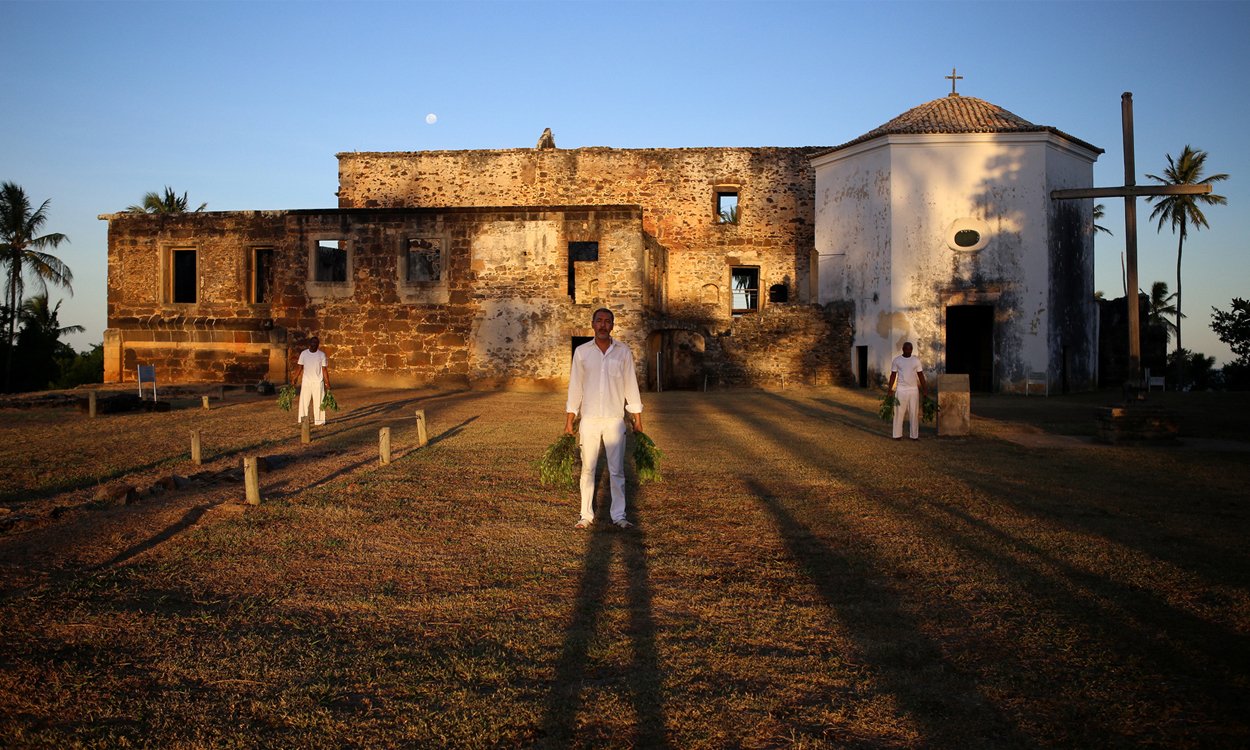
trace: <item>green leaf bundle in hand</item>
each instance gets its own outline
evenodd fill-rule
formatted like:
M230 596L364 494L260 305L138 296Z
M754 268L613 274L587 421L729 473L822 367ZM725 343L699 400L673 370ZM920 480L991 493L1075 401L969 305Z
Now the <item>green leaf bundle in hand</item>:
M633 435L632 456L639 482L658 481L662 479L659 465L663 455L662 451L657 447L651 438L642 432L634 431Z
M883 399L879 408L878 413L881 420L889 422L893 420L894 410L899 403L898 399L891 393L887 393Z
M331 391L327 388L324 393L321 403L321 409L324 411L328 410L337 412L339 407L335 398Z
M575 435L564 434L547 448L538 464L541 485L570 490L578 488L578 472L574 471L578 458L577 440Z
M927 422L934 422L940 409L937 399L932 396L925 395L922 404L922 421Z
M277 401L279 408L285 411L290 411L298 393L297 388L290 384L285 384L279 388Z

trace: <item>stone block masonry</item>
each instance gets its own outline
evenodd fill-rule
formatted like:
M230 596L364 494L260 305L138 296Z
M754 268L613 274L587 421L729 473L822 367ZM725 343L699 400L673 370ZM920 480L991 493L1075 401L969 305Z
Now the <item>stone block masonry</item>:
M336 383L401 386L448 382L483 387L563 389L574 342L590 335L589 318L598 306L616 313L616 336L634 349L645 383L665 378L678 387L696 387L710 378L720 386L844 382L848 355L847 321L814 305L813 174L809 159L817 148L543 149L487 151L340 154L340 206L336 209L155 215L111 214L109 220L109 328L105 334L106 382L133 381L137 364L155 365L160 379L172 382L285 382L310 335L320 335Z
M193 214L165 218L130 214L110 215L110 284L109 329L106 333L106 381L134 381L136 364L154 364L163 380L183 382L285 382L307 337L320 334L336 383L411 385L448 380L485 386L556 387L565 380L573 336L590 335L589 320L595 306L616 309L624 341L642 343L646 269L640 210L636 207L601 207L567 212L559 207L534 209L389 209ZM580 265L589 279L578 297L568 295L568 239L590 236L600 243L597 260ZM411 273L413 240L422 240L422 253L436 252L437 273Z

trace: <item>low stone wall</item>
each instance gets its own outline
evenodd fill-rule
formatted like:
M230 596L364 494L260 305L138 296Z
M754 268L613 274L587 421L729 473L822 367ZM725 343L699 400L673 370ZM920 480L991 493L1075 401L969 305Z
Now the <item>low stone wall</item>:
M785 387L795 385L850 385L850 350L852 336L850 311L843 305L776 304L767 306L761 312L737 317L727 332L709 338L704 362L710 382L719 387Z

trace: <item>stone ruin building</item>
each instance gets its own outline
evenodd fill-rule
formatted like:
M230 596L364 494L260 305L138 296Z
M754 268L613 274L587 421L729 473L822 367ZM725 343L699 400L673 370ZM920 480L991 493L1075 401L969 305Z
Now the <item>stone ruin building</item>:
M1018 390L1027 372L1040 370L1073 389L1092 387L1097 336L1092 297L1092 205L1048 200L1051 188L1089 186L1098 150L1059 131L1031 124L981 100L955 95L924 105L843 146L786 148L558 149L549 130L532 149L339 154L339 206L330 209L103 215L109 222L108 325L105 335L105 382L134 381L137 364L155 365L166 382L284 382L308 336L320 334L337 383L407 387L426 384L533 389L563 389L572 348L591 336L592 310L606 306L616 313L616 336L633 347L645 387L666 389L880 382L903 340L913 340L930 370L977 372L976 386L994 390Z

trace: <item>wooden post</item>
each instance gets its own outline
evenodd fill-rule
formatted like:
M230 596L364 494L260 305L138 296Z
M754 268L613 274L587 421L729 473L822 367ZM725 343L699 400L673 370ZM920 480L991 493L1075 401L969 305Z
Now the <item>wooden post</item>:
M390 441L391 435L391 431L390 427L382 427L379 431L379 440L380 462L383 466L391 463L391 446Z
M199 429L191 430L191 461L196 465L202 465L201 439L201 433Z
M255 457L244 458L244 471L246 498L247 504L254 505L259 505L261 500L259 491L258 462Z
M426 416L424 410L416 410L416 417L418 433L418 447L425 447L428 443Z
M308 444L311 442L311 414L302 419L301 422L301 443Z
M1124 199L1125 235L1127 262L1127 281L1128 293L1126 297L1129 334L1129 358L1128 379L1133 388L1141 388L1140 319L1138 285L1136 195L1125 195ZM1122 97L1122 134L1124 146L1124 159L1125 187L1135 187L1135 165L1133 113L1131 92L1123 92Z
M210 410L209 401L209 397L206 395L202 397L202 410Z
M95 418L97 415L97 393L93 390L88 392L88 408L89 418Z

